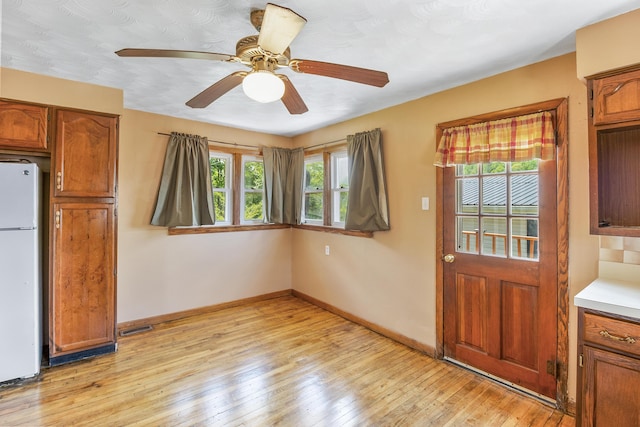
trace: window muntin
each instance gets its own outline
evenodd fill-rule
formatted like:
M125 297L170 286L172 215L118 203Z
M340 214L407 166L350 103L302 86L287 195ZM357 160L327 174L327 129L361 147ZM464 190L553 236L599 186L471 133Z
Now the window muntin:
M331 225L337 227L344 227L345 223L348 200L349 185L348 166L348 158L346 150L331 153L331 213Z
M214 207L216 224L221 225L228 225L232 223L232 175L233 157L230 153L214 152L210 152L210 169L213 192Z
M529 161L508 163L500 162L456 166L456 250L459 252L507 258L525 259L535 261L539 260L538 245L539 217L539 196L538 159Z
M242 167L241 204L241 223L260 223L264 222L264 180L263 159L256 156L252 156L242 155Z
M302 215L303 222L308 224L323 225L324 221L324 162L322 154L306 157L304 163L304 189Z

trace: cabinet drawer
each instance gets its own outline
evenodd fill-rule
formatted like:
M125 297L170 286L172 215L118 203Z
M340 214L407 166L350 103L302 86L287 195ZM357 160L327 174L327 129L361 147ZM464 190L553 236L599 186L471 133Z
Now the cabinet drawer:
M585 313L584 320L583 341L590 342L636 355L640 356L640 325L622 320L605 317L590 313Z

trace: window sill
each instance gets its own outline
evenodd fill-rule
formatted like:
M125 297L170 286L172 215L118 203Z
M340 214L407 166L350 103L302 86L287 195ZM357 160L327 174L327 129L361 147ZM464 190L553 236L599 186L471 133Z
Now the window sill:
M255 225L239 225L217 226L191 227L172 227L168 228L168 235L182 235L205 234L230 232L253 231L277 229L294 228L306 230L324 232L358 237L373 238L373 232L369 231L364 231L348 230L325 226L303 224L293 226L286 224L257 224Z
M356 237L373 238L373 231L367 231L347 230L333 227L314 225L302 224L293 226L293 228L301 229L305 230L325 232L329 233L347 235Z
M239 225L217 226L193 227L171 227L167 230L169 235L178 235L201 234L231 232L250 231L265 230L290 228L291 226L287 224L256 224L254 225Z

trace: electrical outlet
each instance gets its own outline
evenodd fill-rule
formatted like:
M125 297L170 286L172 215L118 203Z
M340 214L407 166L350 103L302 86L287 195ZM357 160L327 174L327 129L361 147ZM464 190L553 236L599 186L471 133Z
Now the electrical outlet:
M330 247L329 245L325 245L325 255L328 255L326 256L330 255Z

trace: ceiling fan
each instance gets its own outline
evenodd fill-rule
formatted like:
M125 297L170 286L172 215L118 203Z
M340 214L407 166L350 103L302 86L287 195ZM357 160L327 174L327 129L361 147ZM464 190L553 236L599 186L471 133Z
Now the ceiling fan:
M289 46L307 21L291 9L269 3L264 10L251 10L250 21L260 34L244 37L237 42L235 55L195 51L128 48L114 52L120 57L158 57L200 59L241 63L251 68L250 72L242 71L235 72L225 77L204 90L186 103L191 108L204 108L234 88L242 83L245 94L256 101L263 102L272 102L280 99L291 114L304 114L308 109L298 92L286 75L274 73L278 68L288 67L295 72L325 76L380 87L385 86L389 81L387 73L379 71L331 63L300 59L291 59Z

